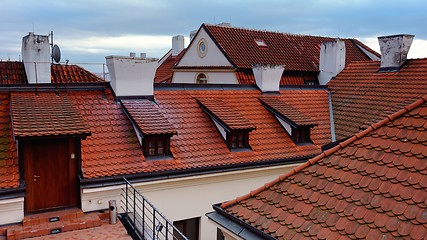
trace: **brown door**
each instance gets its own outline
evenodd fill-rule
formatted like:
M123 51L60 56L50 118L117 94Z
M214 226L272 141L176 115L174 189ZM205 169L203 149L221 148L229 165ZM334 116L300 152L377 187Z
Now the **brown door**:
M77 179L77 173L75 153L75 142L71 139L51 139L47 140L35 140L24 142L24 161L26 188L27 193L26 198L26 212L28 213L36 211L76 206L78 198Z

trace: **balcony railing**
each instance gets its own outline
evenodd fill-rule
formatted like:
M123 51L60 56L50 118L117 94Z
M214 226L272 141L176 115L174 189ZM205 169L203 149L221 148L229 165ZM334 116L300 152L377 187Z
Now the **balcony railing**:
M130 229L133 234L131 234L134 239L166 240L189 240L161 213L124 177L125 186L122 192L122 202L121 206L122 210L121 218Z

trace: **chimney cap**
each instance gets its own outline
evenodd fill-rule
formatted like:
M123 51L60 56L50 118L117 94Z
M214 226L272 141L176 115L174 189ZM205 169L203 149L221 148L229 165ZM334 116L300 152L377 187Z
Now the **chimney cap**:
M377 37L378 39L389 38L397 37L401 37L405 36L406 37L413 37L411 38L415 37L415 35L409 34L396 34L392 35L386 35Z

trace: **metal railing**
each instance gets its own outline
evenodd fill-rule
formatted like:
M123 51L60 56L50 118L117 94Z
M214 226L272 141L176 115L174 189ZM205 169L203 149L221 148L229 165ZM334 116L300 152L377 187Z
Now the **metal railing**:
M166 217L155 208L153 204L148 201L126 178L124 178L125 186L122 192L121 208L123 213L121 214L122 218L130 227L134 234L132 237L141 239L164 240L188 240Z

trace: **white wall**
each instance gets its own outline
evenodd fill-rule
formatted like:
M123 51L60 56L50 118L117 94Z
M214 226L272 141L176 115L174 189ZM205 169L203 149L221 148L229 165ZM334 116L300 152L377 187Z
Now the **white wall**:
M175 83L196 83L196 75L200 73L204 73L207 77L208 81L208 84L238 84L238 81L234 72L235 71L225 72L221 71L215 72L208 72L201 70L203 71L196 71L192 72L188 71L175 71L174 73L172 82Z
M209 36L204 29L201 29L198 35L194 39L177 66L232 66L231 64L219 49L213 41ZM207 51L206 55L202 59L198 54L197 49L199 40L203 38L207 44Z
M0 225L14 223L22 222L22 221L24 217L24 199L25 198L21 197L20 198L16 198L4 200L0 200Z
M22 59L25 67L25 71L27 76L28 82L33 84L38 83L51 83L51 66L49 38L48 36L40 35L35 35L34 33L30 32L27 36L23 37L22 42L22 50L21 48Z
M279 166L267 168L263 168L199 176L148 182L135 184L142 194L159 210L168 218L172 221L175 221L197 217L201 218L200 227L201 239L206 240L216 240L216 228L213 224L209 222L205 214L212 211L212 205L218 203L224 202L246 194L255 189L276 178L281 174L288 172L299 164L293 164L291 165ZM82 209L85 211L92 211L108 208L108 200L115 199L119 204L121 189L122 186L115 186L93 189L84 189L82 192Z

